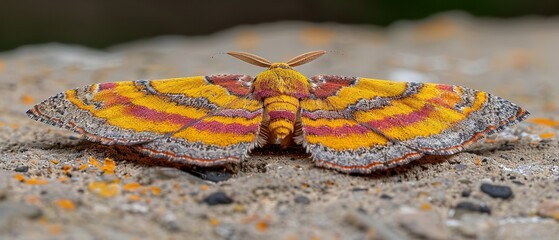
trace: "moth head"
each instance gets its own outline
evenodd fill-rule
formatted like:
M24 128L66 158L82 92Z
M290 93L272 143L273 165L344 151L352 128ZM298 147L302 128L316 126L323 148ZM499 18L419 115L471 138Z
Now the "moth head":
M284 63L284 62L277 63L273 63L268 60L264 58L250 53L240 52L228 52L228 54L243 61L254 65L271 69L274 68L279 68L290 69L291 67L295 67L312 61L316 59L326 53L326 51L321 50L317 51L313 51L302 54L295 57Z

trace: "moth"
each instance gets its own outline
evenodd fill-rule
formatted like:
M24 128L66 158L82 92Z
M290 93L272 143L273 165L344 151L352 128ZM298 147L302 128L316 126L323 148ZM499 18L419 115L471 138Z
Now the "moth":
M429 83L399 82L367 78L321 75L308 78L292 68L312 61L323 55L326 51L312 51L295 57L286 62L272 62L253 54L241 52L227 53L243 61L266 69L255 77L231 74L152 80L129 81L95 84L65 91L45 100L26 112L33 119L82 134L86 140L109 145L115 144L126 145L149 156L200 166L213 166L241 162L255 148L270 144L278 144L284 147L294 144L303 146L318 166L349 173L366 173L407 163L426 155L448 155L457 153L486 136L524 119L530 113L513 103L485 92L459 86Z

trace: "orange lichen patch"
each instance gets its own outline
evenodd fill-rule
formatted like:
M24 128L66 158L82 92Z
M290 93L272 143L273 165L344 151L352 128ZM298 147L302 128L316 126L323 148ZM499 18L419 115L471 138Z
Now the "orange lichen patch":
M69 180L69 178L65 176L62 176L57 179L57 180L62 183L67 183Z
M66 199L60 199L56 201L56 204L59 208L71 211L75 209L75 203L74 205L73 201Z
M87 169L88 167L88 165L87 164L83 164L79 166L78 169L79 171L83 171Z
M217 218L213 217L212 216L209 220L209 222L211 225L215 225L214 226L219 224L220 222Z
M4 127L6 124L4 122L0 122L0 127Z
M260 37L257 32L249 31L241 33L237 38L236 41L237 45L241 48L257 48L260 42Z
M48 233L52 235L57 235L61 233L63 228L61 224L55 224L51 226L48 229Z
M22 182L24 182L26 179L24 175L19 173L18 173L14 175L14 178L19 181Z
M543 139L547 139L554 138L556 134L552 132L546 132L548 133L544 133L540 134L540 137Z
M303 31L301 37L301 41L306 44L311 45L325 45L331 42L333 39L335 35L333 31L324 28L320 28L312 27L304 30Z
M4 60L0 59L0 73L4 72L6 68L6 64L5 64Z
M58 164L59 162L60 161L56 159L53 159L49 161L54 164Z
M114 183L110 183L108 184L104 182L91 182L88 187L91 192L95 193L100 196L105 197L111 197L116 196L119 192L118 184Z
M529 67L534 61L534 58L532 53L526 50L522 49L517 49L512 51L507 55L510 55L506 58L509 59L510 63L511 66L516 69L525 69Z
M209 189L209 186L205 184L204 184L200 186L200 190L204 191Z
M64 174L68 175L69 171L73 168L69 165L65 164L62 168Z
M114 174L115 166L116 166L115 161L109 158L105 158L103 167L99 168L105 173L103 174Z
M420 210L424 211L428 211L432 210L432 205L428 203L423 203L419 206Z
M478 158L476 158L474 162L476 165L481 166L481 160Z
M261 220L257 222L256 222L255 226L257 230L261 232L265 232L268 228L269 225L267 221L265 220Z
M25 184L32 185L44 185L48 184L48 180L44 179L31 178L27 180L26 179Z
M442 18L419 25L416 30L416 34L422 39L427 40L439 40L446 39L453 36L458 32L458 28L455 22L451 18L447 17L442 17Z
M553 119L541 118L531 118L526 121L534 123L551 127L558 127L559 125L559 121L551 120Z
M30 204L36 205L40 203L40 197L36 195L28 195L30 196L26 196L26 202Z
M438 182L434 182L433 185L435 187L439 187L440 186L440 182L436 181Z
M35 103L35 99L29 95L26 94L21 97L21 102L24 104L31 104Z
M12 129L18 129L20 126L19 125L14 123L15 124L12 124L10 125Z
M141 196L137 195L132 195L128 196L128 199L132 201L139 201L141 200Z
M157 196L161 193L161 189L160 188L156 186L152 186L150 189L152 194L155 196Z
M90 156L89 159L89 165L93 166L99 169L101 168L100 164L99 163L96 158L95 158L92 156Z
M131 182L133 183L128 183L122 186L122 190L124 191L128 191L132 192L133 191L137 191L141 186L140 184L136 182Z

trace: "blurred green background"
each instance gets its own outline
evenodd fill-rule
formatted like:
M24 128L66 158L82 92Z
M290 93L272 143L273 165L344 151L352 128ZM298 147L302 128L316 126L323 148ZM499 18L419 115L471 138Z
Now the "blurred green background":
M553 16L559 14L559 0L473 0L466 1L434 0L413 1L399 0L261 0L182 0L104 0L90 1L68 0L31 0L9 1L1 0L0 5L0 51L12 49L22 45L46 42L58 42L79 44L100 48L136 39L168 34L185 35L199 35L208 34L237 25L288 20L319 22L334 22L356 24L369 24L385 26L402 19L420 19L439 12L454 10L461 10L476 16L484 16L504 18L531 15Z

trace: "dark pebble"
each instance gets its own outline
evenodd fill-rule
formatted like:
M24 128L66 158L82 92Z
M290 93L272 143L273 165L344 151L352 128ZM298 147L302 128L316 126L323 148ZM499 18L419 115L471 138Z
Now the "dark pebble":
M484 213L491 214L491 209L487 206L483 204L475 204L471 202L461 202L456 205L455 209L465 210L467 211Z
M19 166L15 168L14 171L17 172L26 172L30 169L29 168L28 166Z
M467 189L469 190L463 190L461 194L462 197L469 197L471 194L471 190Z
M206 197L203 201L207 204L210 205L229 204L233 203L233 199L232 199L223 192L215 192Z
M456 170L461 171L465 170L467 167L466 165L462 164L456 164L455 167Z
M385 194L381 194L380 198L383 199L389 200L393 199L393 197L389 195Z
M520 181L514 180L511 182L517 185L521 185L519 186L526 185Z
M364 191L368 191L368 188L358 187L354 187L356 188L352 188L351 191L356 192Z
M218 182L225 181L231 178L232 177L232 173L228 172L218 171L209 171L191 170L187 170L187 172L193 175L202 179L207 180L213 182Z
M513 195L511 188L507 186L503 186L495 185L487 183L483 183L480 188L482 192L483 192L494 198L498 198L507 199L511 198Z
M294 198L294 202L298 204L302 204L306 205L310 203L310 199L305 196L301 195L298 196Z

